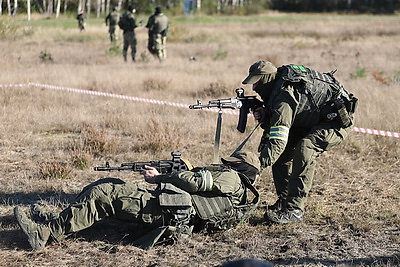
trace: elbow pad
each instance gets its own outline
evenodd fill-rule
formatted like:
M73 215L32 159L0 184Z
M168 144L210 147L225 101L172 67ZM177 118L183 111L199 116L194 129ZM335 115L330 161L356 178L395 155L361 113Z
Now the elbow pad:
M211 172L207 170L202 170L198 172L196 172L196 176L198 177L198 191L201 192L211 191L213 187L213 178Z

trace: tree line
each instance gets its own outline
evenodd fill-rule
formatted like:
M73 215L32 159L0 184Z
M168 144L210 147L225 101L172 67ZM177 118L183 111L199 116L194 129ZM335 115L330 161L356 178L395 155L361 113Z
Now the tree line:
M392 14L400 9L400 0L271 0L270 2L272 10L273 9L284 11L311 12L345 12L368 13L385 13Z
M155 6L159 5L173 15L202 13L203 14L250 14L259 13L265 10L273 10L289 12L342 12L365 13L382 13L393 14L400 9L400 0L138 0L134 1L130 0L0 0L0 15L5 15L14 16L20 13L28 13L35 12L52 16L58 17L60 13L70 13L82 10L88 17L93 16L99 17L109 12L114 6L121 10L125 9L130 4L134 4L137 8L138 12L145 13L151 13Z

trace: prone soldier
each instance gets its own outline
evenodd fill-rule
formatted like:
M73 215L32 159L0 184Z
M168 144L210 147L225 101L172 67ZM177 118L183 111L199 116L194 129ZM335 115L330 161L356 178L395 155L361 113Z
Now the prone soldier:
M188 237L192 232L205 231L209 232L228 229L247 219L257 207L259 200L258 191L251 185L259 174L260 164L257 155L251 152L239 151L221 160L223 164L215 164L184 171L175 171L161 175L154 167L146 166L142 173L146 182L157 185L156 190L149 190L144 187L117 179L109 178L101 179L85 187L70 206L57 215L42 224L34 221L25 213L21 207L15 207L14 213L21 228L26 235L33 250L43 249L49 240L60 241L69 236L87 228L107 217L112 217L122 220L139 223L152 230L138 237L134 244L144 249L150 249L158 242ZM248 191L252 192L252 199Z

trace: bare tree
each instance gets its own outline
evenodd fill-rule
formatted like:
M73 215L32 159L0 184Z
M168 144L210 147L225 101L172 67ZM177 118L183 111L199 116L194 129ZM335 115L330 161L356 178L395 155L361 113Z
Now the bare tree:
M68 0L64 0L64 4L63 11L64 15L67 11L68 5Z
M60 13L61 1L62 0L57 0L56 11L56 18L58 18Z
M27 11L28 21L32 20L31 19L31 4L30 0L27 0Z
M91 0L87 0L86 4L86 8L87 12L86 10L87 14L87 17L89 17L91 13Z
M106 0L106 13L107 15L110 11L110 0Z
M105 11L105 0L101 0L101 13L103 14Z
M7 4L8 16L11 16L11 5L10 0L7 0Z
M97 19L100 15L101 4L101 0L97 0L96 13L96 14Z
M14 0L13 12L13 16L16 16L17 14L18 5L18 1L16 0Z
M53 2L54 1L50 0L48 2L47 12L46 12L49 17L53 12L54 8L53 7Z
M118 0L118 10L120 11L122 7L122 4L123 0Z

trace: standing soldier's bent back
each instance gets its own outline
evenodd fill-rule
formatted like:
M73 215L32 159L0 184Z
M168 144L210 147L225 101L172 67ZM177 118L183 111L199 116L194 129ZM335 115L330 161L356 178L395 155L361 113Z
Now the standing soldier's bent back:
M163 13L161 7L156 7L154 14L150 16L147 25L149 37L148 42L148 49L151 54L158 57L160 61L166 59L166 41L169 28L169 20L167 16Z

